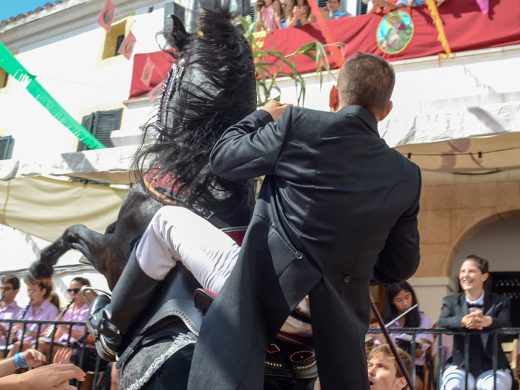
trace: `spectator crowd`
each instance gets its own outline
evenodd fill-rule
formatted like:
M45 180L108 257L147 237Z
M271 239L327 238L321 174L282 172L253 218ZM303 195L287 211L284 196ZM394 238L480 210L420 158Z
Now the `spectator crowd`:
M270 31L287 27L300 27L317 21L315 16L311 11L308 0L256 0L255 11L257 23L257 31L265 30ZM424 0L367 0L367 13L374 13L389 12L404 7L424 6ZM319 8L324 20L329 20L352 16L350 13L346 12L342 6L341 0L328 0L325 7ZM445 0L436 0L437 4L441 4Z

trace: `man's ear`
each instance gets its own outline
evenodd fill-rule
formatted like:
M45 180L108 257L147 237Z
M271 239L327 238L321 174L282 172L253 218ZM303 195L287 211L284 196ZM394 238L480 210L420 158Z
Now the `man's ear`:
M407 382L405 377L403 375L402 377L396 378L397 388L402 390L407 388Z
M382 115L379 117L379 121L381 121L387 117L391 111L393 107L393 102L390 100L388 103L386 108Z
M338 88L334 85L333 87L332 85L329 95L329 107L331 112L337 112L339 107L339 92Z

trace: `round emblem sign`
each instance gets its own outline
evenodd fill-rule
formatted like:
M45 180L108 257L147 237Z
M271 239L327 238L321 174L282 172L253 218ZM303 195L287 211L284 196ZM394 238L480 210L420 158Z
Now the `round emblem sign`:
M395 11L389 13L383 17L377 29L376 36L376 40L379 47L382 51L389 54L393 54L401 52L406 48L413 38L414 28L412 20L409 14L403 11Z

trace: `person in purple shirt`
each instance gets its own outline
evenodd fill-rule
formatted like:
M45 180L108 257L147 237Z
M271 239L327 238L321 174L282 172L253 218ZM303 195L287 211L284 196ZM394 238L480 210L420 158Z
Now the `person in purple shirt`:
M82 286L89 286L91 285L89 280L82 277L74 277L71 281L67 290L72 300L68 308L64 313L62 317L57 319L64 321L77 322L83 322L87 319L89 308L80 292ZM77 325L70 327L66 325L62 325L58 327L53 339L59 343L70 344L84 336L86 332L85 326Z
M4 275L0 281L0 319L18 319L22 310L15 301L16 295L19 293L20 281L18 277L14 275ZM8 344L7 337L9 333L10 323L4 322L0 322L0 350L4 350Z
M35 279L28 274L23 280L27 285L28 294L31 302L27 310L23 315L23 320L29 321L34 320L53 321L57 316L59 311L57 306L50 301L52 296L53 287L51 278L39 279ZM17 330L16 337L17 341L13 346L8 356L11 356L18 352L27 348L35 343L45 332L48 326L46 325L39 325L35 323L28 323L24 329L22 325L16 325ZM23 345L21 349L21 340L23 336Z

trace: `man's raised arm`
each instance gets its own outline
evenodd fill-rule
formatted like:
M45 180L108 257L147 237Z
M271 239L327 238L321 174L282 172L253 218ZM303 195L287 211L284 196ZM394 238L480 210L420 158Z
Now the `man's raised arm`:
M254 112L235 125L230 127L215 144L210 156L211 169L214 174L228 180L242 180L261 176L273 172L281 151L287 129L287 125L290 121L291 109L282 115L290 105L282 105L275 101L271 101L262 109Z

